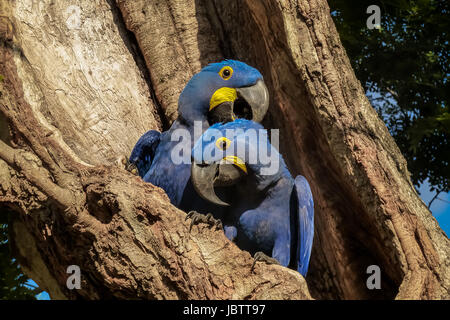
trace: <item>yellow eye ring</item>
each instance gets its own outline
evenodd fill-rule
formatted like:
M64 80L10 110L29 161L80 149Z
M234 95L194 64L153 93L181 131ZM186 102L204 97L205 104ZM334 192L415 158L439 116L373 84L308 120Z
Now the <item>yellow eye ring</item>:
M222 138L217 139L215 145L216 143L216 147L222 150L225 150L230 146L231 142L230 140L225 137L220 137Z
M219 75L225 80L229 80L231 77L233 73L233 69L229 66L225 66L219 71Z

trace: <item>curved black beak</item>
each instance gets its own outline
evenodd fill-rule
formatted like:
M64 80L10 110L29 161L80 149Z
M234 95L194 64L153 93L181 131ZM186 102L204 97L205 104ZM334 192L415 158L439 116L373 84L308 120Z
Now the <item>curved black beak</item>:
M234 165L229 163L222 163L220 164L216 163L206 164L193 161L191 167L191 180L195 190L202 198L208 201L221 206L229 206L230 204L220 199L215 192L214 187L225 187L234 185L243 175L243 171Z
M238 118L248 119L257 122L261 122L263 119L268 109L269 103L269 97L268 90L263 80L258 80L255 85L246 87L236 88L236 99L233 101L226 101L214 107L208 114L208 119L211 124L221 122L231 122Z
M238 98L235 102L233 111L239 118L240 106L240 99L244 100L246 104L250 107L251 111L251 116L250 120L257 122L261 122L266 114L269 104L269 95L268 90L263 80L258 80L256 84L252 86L239 88L236 89Z

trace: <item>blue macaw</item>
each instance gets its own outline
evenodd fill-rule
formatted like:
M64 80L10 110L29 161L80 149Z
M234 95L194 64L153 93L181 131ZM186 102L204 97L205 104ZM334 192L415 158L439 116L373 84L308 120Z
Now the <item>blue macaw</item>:
M241 248L254 254L255 260L277 263L293 268L305 276L308 270L314 231L314 207L312 194L307 180L300 175L293 179L282 157L270 143L267 137L267 133L260 124L247 120L240 119L224 124L216 124L210 127L195 144L192 153L193 161L191 169L191 177L195 190L205 199L218 205L230 205L223 217L223 221L226 236ZM234 196L231 203L227 203L214 192L217 187L232 188ZM270 154L270 161L262 162L261 151Z
M236 118L247 118L258 122L262 120L267 110L269 102L269 95L262 76L258 70L242 62L231 60L226 60L219 63L210 64L192 77L180 95L178 105L178 118L172 125L170 129L162 133L151 129L139 139L132 151L129 162L135 165L139 174L144 180L164 189L173 204L185 211L197 211L203 213L211 212L214 207L209 203L198 197L190 181L190 154L194 141L212 124L219 121L223 122L232 121ZM198 130L194 130L196 121L200 125Z

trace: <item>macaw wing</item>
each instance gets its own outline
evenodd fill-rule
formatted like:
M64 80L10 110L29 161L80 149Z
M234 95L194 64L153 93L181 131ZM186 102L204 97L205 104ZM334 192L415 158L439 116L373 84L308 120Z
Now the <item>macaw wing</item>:
M308 182L305 177L300 175L295 178L294 186L295 192L293 192L293 200L295 200L293 206L294 213L297 213L294 218L298 218L297 223L298 231L293 234L297 234L296 254L297 268L298 272L305 276L307 272L309 264L314 233L314 206L312 193Z
M143 177L150 168L155 155L156 148L158 147L160 140L161 132L154 130L150 130L141 136L134 147L131 153L129 161L136 165L140 176Z

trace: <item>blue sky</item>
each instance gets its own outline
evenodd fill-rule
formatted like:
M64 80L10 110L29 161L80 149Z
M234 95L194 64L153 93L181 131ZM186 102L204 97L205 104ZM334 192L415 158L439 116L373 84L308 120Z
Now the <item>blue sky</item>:
M50 300L49 294L48 293L44 291L44 292L41 293L36 296L37 299L40 300Z
M50 300L50 298L48 293L44 291L37 295L36 296L37 300ZM29 279L25 284L25 286L29 285L31 288L38 287L37 283L35 282L31 279Z
M430 208L431 212L438 222L440 226L445 232L448 236L450 233L450 193L441 193L438 198L434 200ZM424 201L427 206L429 202L434 196L435 192L430 192L430 186L426 180L419 188L419 192L421 197Z

